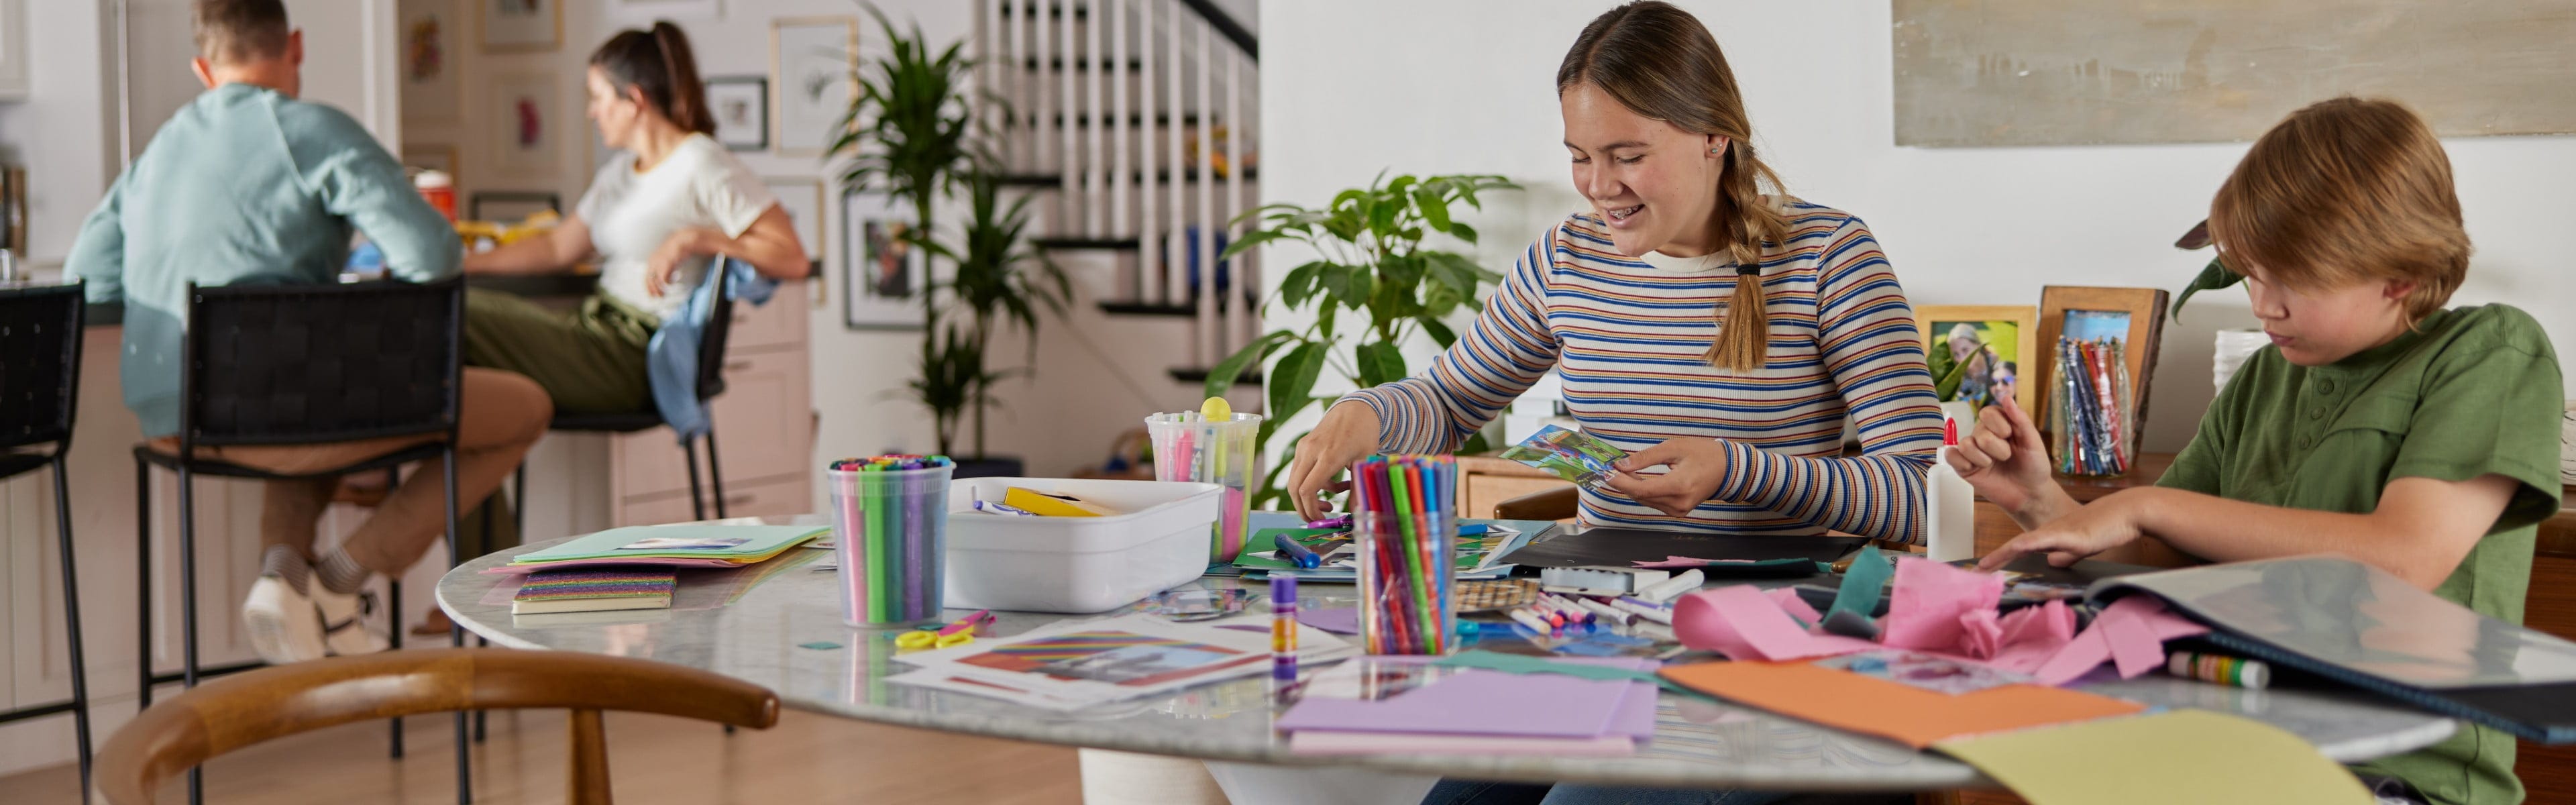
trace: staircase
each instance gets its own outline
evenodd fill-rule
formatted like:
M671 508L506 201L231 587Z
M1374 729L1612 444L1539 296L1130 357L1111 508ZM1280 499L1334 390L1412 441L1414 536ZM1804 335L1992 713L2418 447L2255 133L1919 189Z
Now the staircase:
M977 80L993 103L984 119L1006 121L995 133L1011 186L1040 194L1034 244L1072 271L1106 271L1107 277L1090 277L1101 312L1114 317L1158 317L1173 322L1173 340L1187 337L1188 362L1168 369L1174 379L1192 382L1259 333L1257 256L1249 253L1219 263L1217 255L1246 230L1232 220L1258 202L1257 174L1245 159L1255 154L1257 40L1234 16L1211 0L977 0L974 47L979 53Z

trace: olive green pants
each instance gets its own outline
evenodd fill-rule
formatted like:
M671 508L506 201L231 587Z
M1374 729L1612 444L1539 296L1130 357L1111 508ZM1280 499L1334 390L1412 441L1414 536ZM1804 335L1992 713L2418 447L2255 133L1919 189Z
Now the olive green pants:
M652 409L645 350L658 321L652 316L594 293L573 310L549 309L510 293L468 288L463 336L465 364L512 371L532 379L548 393L558 414L625 413ZM466 556L479 556L518 544L518 535L510 532L508 509L496 506L491 514L498 529L480 528L486 512L479 510L466 516L460 536L470 543L460 547Z

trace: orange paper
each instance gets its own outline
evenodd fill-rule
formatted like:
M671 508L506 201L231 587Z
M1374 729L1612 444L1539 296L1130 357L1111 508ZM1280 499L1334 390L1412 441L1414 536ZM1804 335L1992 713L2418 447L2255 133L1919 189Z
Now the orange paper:
M2078 691L2035 685L2009 685L1953 695L1810 664L1737 661L1665 667L1660 674L1684 686L1728 700L1849 731L1889 738L1919 749L1946 739L2141 712L2145 705Z

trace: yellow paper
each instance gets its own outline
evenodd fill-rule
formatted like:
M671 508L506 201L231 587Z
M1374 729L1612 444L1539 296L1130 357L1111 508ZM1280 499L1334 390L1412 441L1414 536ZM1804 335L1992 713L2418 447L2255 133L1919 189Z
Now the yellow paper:
M2267 724L2208 711L2186 709L1943 741L1934 747L1979 769L2034 805L2165 805L2169 803L2232 803L2370 805L2373 799L2354 775L2293 734Z

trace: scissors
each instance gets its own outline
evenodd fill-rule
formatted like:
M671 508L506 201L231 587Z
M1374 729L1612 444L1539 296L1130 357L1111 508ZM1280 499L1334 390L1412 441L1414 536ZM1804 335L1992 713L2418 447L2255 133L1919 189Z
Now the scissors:
M979 610L959 620L933 630L926 626L920 629L898 635L895 641L898 647L908 649L933 648L946 648L973 642L975 628L995 621L995 617L987 610Z

